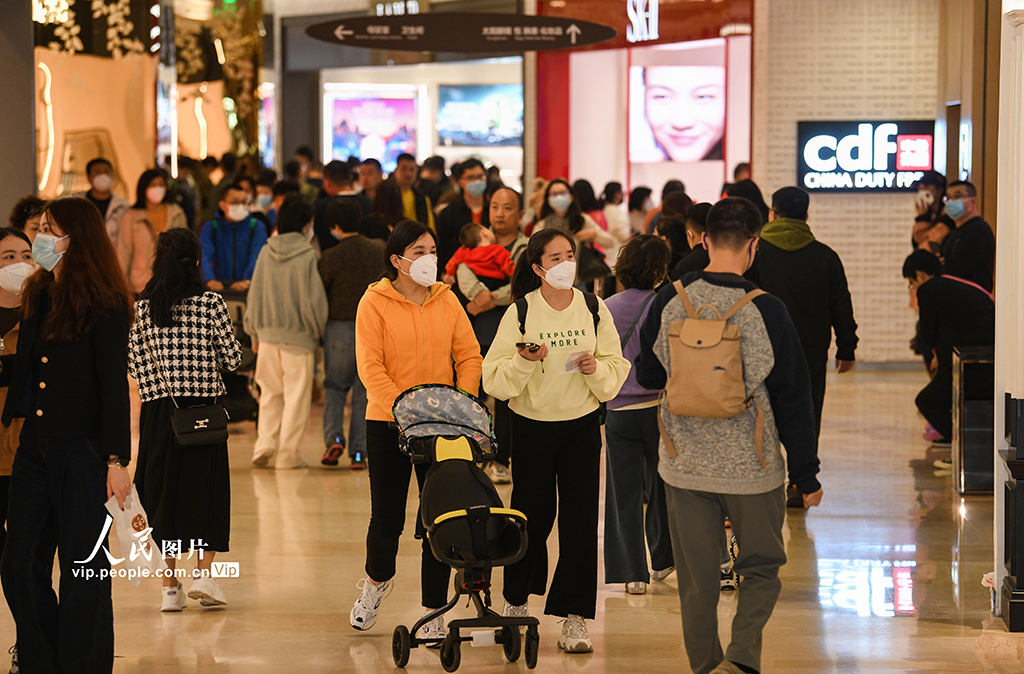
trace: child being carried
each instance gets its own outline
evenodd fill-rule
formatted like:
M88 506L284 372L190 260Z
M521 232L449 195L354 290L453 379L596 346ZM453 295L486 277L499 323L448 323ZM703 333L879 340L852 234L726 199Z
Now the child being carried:
M479 224L471 223L461 228L459 235L460 247L446 264L444 281L450 285L455 283L455 277L459 264L465 264L477 276L484 285L493 290L492 284L496 287L504 286L513 273L515 266L507 249L497 244L494 233L489 229Z

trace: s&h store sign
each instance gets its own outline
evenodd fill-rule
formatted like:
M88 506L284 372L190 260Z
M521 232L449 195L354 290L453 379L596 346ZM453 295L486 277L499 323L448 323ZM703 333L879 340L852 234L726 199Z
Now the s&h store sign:
M912 191L916 189L915 184L933 165L934 121L872 122L817 122L798 122L798 148L797 171L798 185L809 191Z

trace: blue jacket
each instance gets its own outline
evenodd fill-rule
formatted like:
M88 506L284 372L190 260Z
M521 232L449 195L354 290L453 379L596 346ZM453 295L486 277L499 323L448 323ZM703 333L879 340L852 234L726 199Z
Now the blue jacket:
M239 223L229 221L219 212L214 218L203 225L200 235L202 253L201 272L204 281L217 280L224 282L232 282L251 279L259 253L267 241L266 229L262 222L252 216Z

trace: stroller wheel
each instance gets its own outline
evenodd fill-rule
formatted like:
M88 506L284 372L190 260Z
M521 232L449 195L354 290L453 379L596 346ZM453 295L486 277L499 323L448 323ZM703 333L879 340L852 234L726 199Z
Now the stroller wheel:
M392 649L395 665L400 668L404 668L408 663L410 657L411 643L410 633L407 627L403 625L399 625L395 629L393 633Z
M459 667L461 658L460 647L460 642L457 637L453 639L453 635L449 634L441 644L440 651L440 659L442 667L446 672L455 672Z
M514 663L520 658L522 644L520 632L518 627L509 627L507 626L500 629L502 646L506 660L510 663Z
M527 669L533 669L537 666L539 647L539 634L537 626L530 626L527 630L525 648L525 658Z

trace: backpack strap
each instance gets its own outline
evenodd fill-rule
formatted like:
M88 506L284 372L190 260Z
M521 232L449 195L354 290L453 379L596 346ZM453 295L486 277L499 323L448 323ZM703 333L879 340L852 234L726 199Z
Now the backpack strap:
M762 289L755 289L746 294L721 316L721 320L727 320L732 317L747 304L755 298L767 294Z
M518 299L514 302L517 312L519 328L522 335L525 336L527 330L525 330L528 305L526 297Z
M595 331L595 339L596 337L596 330L600 321L599 308L600 310L598 299L596 295L586 291L582 291L589 311L592 315Z
M597 328L600 321L600 308L597 296L592 293L582 291L588 308L592 316L595 329ZM528 303L525 297L517 299L514 303L516 307L519 327L521 334L525 336L526 332L526 320L528 309Z
M693 318L697 318L697 313L691 300L686 291L680 279L672 283L687 313L688 317Z

